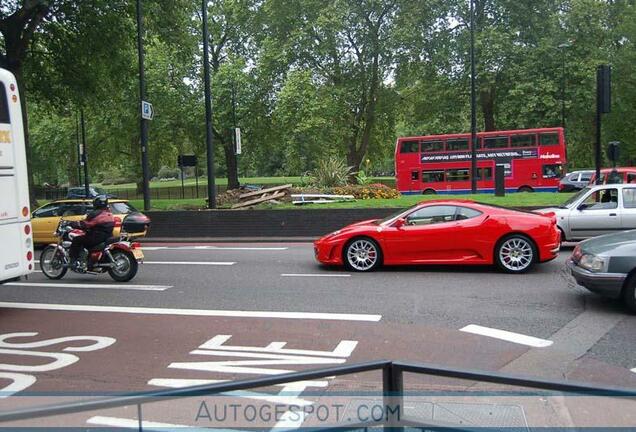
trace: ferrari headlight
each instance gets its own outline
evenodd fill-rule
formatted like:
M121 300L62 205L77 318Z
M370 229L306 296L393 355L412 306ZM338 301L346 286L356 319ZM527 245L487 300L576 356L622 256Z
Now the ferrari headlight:
M580 259L578 263L579 266L588 270L592 272L603 272L606 270L607 260L606 258L598 256L591 254L583 254Z

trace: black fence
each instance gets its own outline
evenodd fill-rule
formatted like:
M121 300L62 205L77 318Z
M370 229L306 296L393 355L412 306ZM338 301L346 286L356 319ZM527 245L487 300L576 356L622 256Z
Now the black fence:
M444 366L380 360L364 363L276 375L224 383L208 384L175 389L152 391L49 406L19 409L11 412L0 412L0 423L12 422L42 418L51 418L63 415L116 408L136 406L136 412L139 431L143 431L143 406L155 402L171 400L187 397L202 397L302 381L308 381L372 371L382 371L382 393L384 406L396 408L388 411L381 419L357 422L331 424L315 430L345 430L364 429L381 426L392 431L398 431L408 428L447 431L472 431L481 426L430 422L424 422L420 419L409 417L406 413L404 401L405 391L405 373L435 377L450 378L479 383L488 383L582 396L597 396L605 398L624 398L629 401L636 397L636 389L609 387L600 387L583 383L540 379L493 372L450 368ZM454 392L469 395L470 391Z
M183 187L179 186L153 187L150 190L151 199L182 199L207 198L207 184L201 184L197 185L188 184ZM67 198L68 188L64 187L59 188L35 186L35 192L37 200L46 200L48 201ZM133 188L121 188L107 186L107 192L120 198L129 200L136 199L143 199L143 193ZM373 183L381 183L391 187L395 187L395 180L389 179L382 179ZM227 189L227 185L215 185L217 194L224 193ZM259 186L270 187L282 185L284 183L259 185Z
M150 188L150 198L155 200L162 199L182 199L207 198L207 185L203 184L198 186L192 185L186 185L182 190L181 186L159 187ZM36 187L35 192L37 200L44 200L49 201L66 198L68 193L68 188L48 188ZM143 199L143 193L133 188L107 188L107 193L114 195L118 198L128 200ZM216 185L216 193L219 194L227 190L227 185Z

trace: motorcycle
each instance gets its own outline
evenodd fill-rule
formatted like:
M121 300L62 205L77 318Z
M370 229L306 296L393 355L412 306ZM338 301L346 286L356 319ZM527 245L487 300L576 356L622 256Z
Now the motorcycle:
M112 237L87 251L83 250L84 259L79 266L74 264L69 255L69 250L73 239L86 233L80 229L74 229L69 221L61 220L55 232L58 242L48 245L42 252L40 259L40 264L43 274L50 279L62 279L69 269L74 272L82 274L100 274L108 272L111 278L118 282L127 282L135 276L138 270L138 264L143 262L144 255L140 243L125 241L125 234L118 238Z

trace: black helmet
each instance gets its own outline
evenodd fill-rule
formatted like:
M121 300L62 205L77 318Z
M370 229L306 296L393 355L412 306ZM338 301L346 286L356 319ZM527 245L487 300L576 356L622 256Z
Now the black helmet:
M96 197L93 201L93 205L94 209L104 209L108 208L108 200L107 196L103 195L101 195Z

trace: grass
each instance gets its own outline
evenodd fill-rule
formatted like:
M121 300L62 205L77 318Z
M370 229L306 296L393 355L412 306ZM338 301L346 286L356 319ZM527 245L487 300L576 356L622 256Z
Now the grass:
M490 194L462 195L413 195L405 196L395 199L371 199L346 202L323 204L307 204L300 206L287 203L278 205L262 204L254 208L258 209L266 209L283 210L292 209L301 210L351 208L405 208L416 204L420 202L435 199L466 199L478 201L485 203L514 207L535 206L553 206L561 204L570 197L572 193L558 193L542 192L540 193L516 193L508 194L504 197L496 197ZM160 199L151 201L153 210L193 210L205 208L205 198L198 199ZM131 204L139 209L143 209L143 200L130 200Z
M284 177L247 177L238 179L241 184L270 185L289 184L298 185L302 183L302 177L298 176L288 176ZM136 189L136 183L129 183L114 185L103 185L96 182L95 186L101 187L108 191L130 189ZM169 181L154 181L150 182L150 188L181 187L181 180L171 180ZM216 185L223 186L227 185L227 178L216 178ZM192 186L196 185L196 179L190 178L184 181L184 186ZM382 180L387 181L396 179L393 177L372 177L372 181L378 181ZM199 186L207 185L207 178L199 177Z

